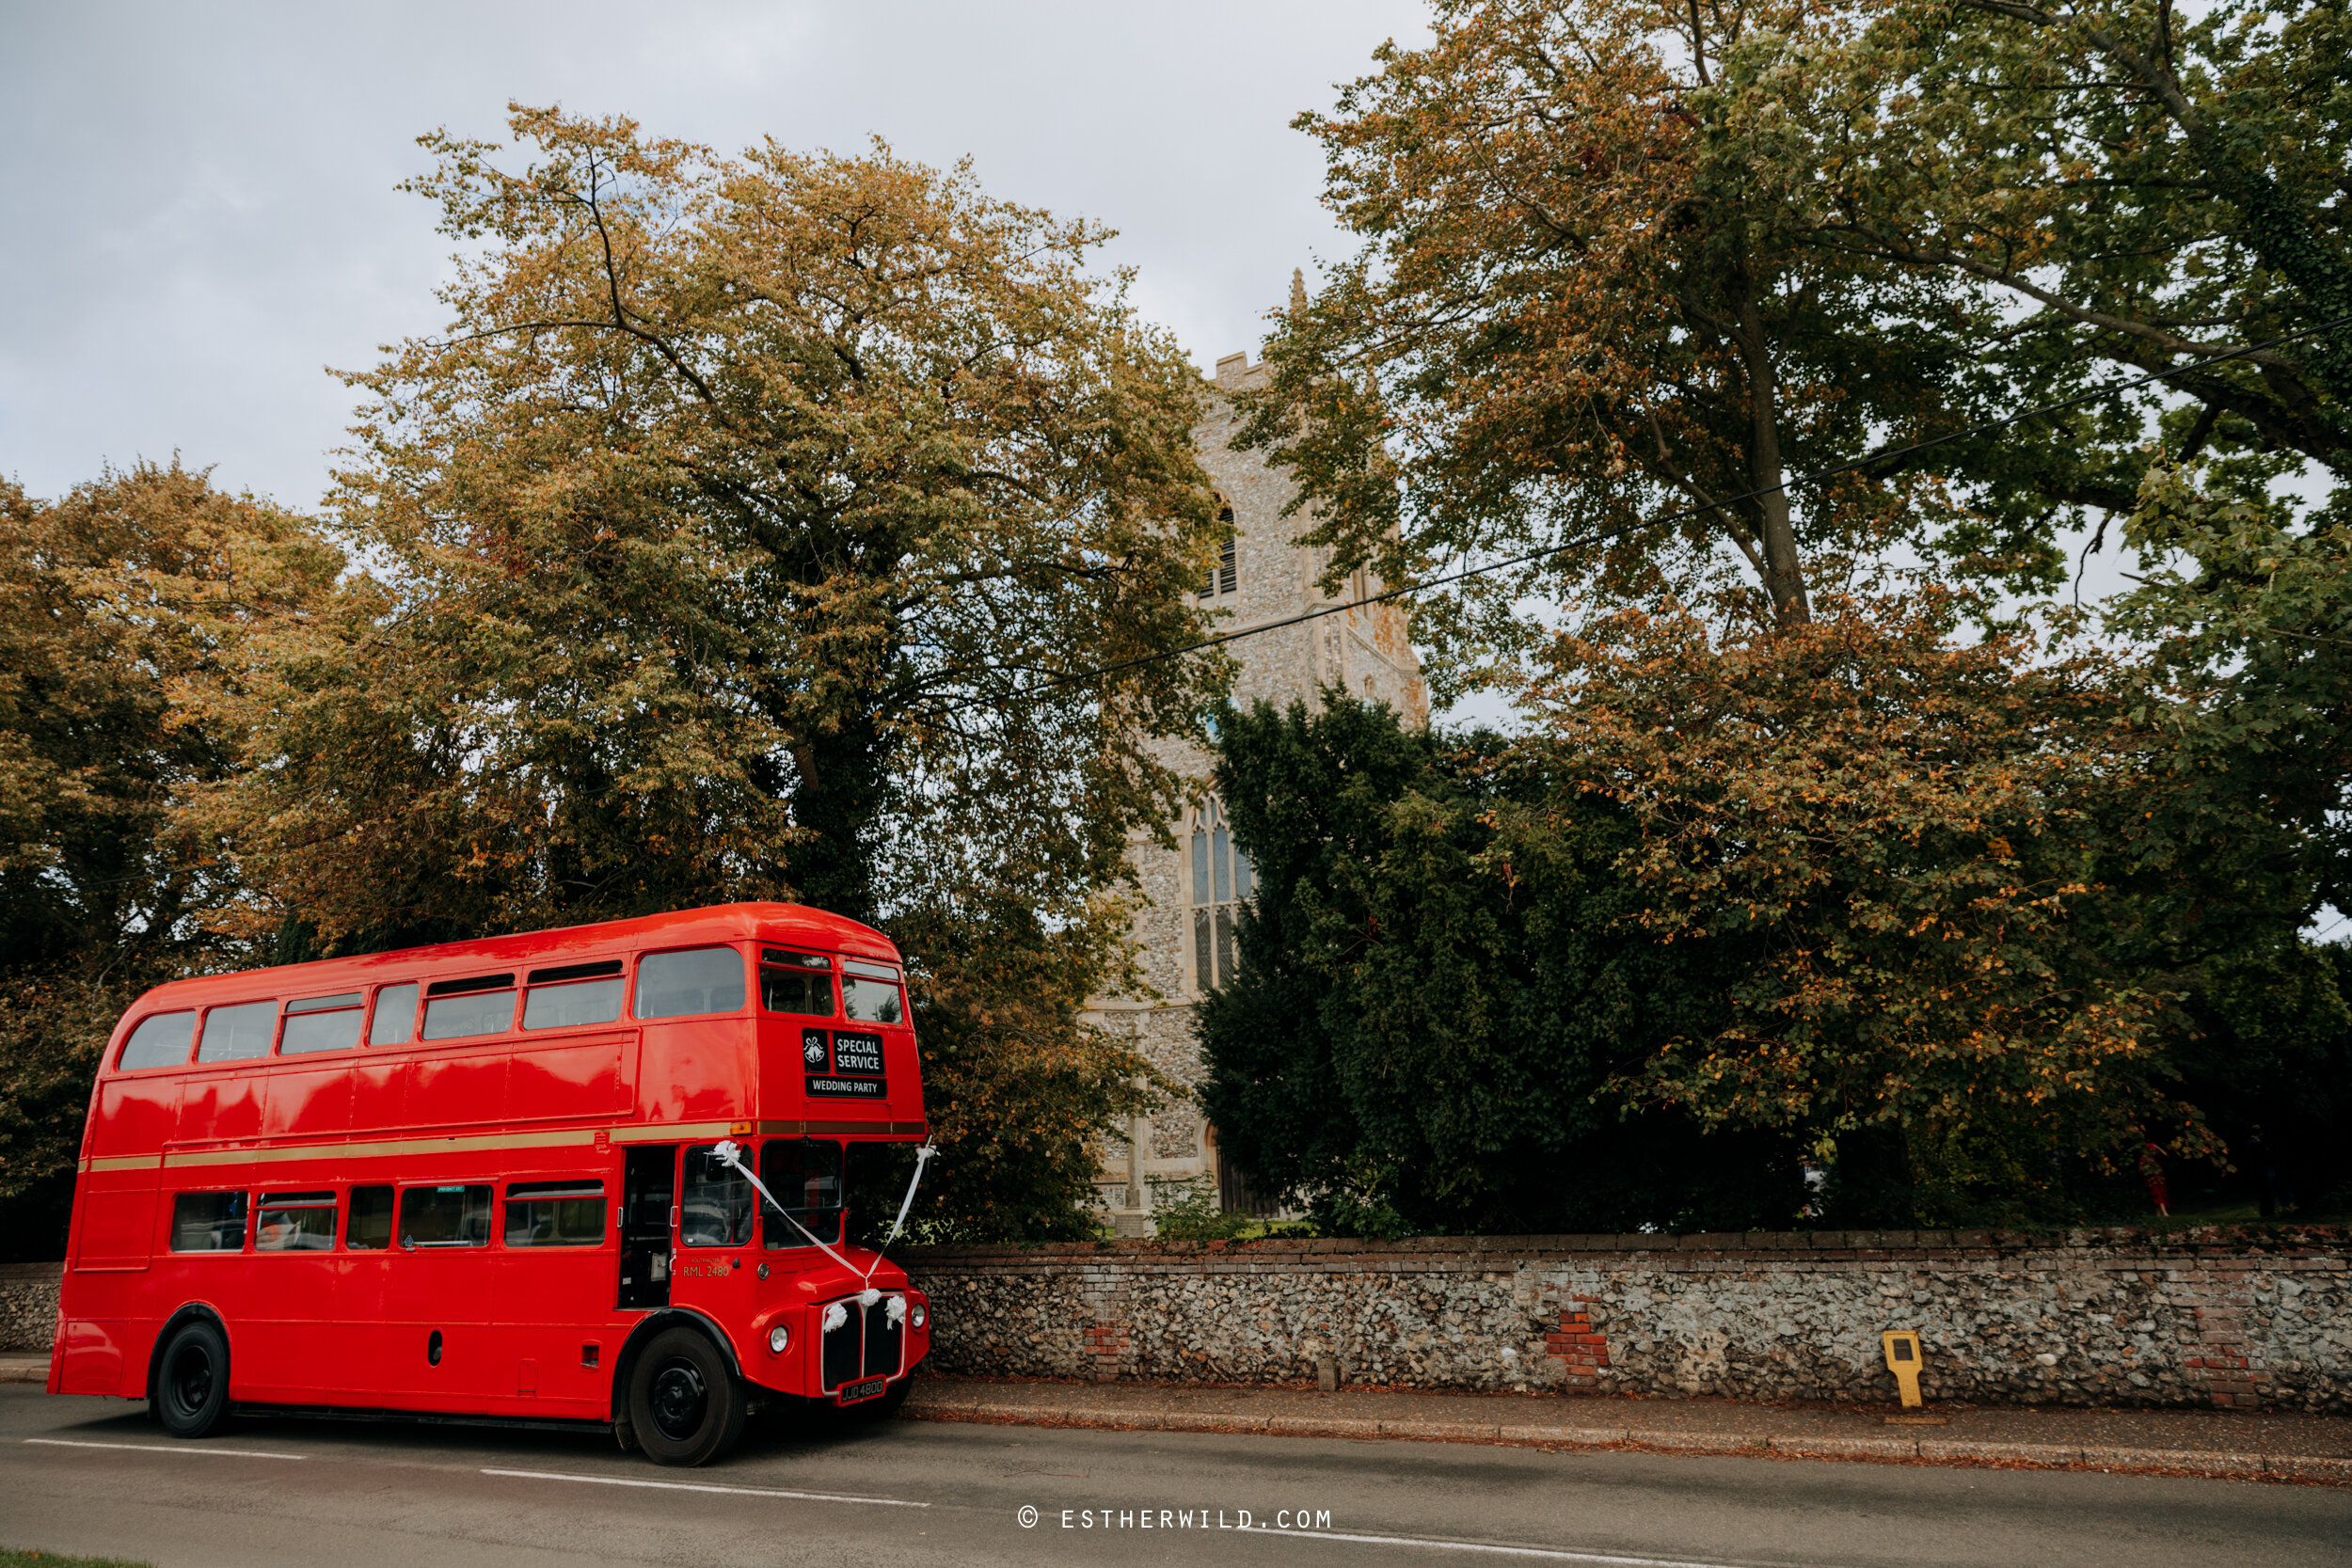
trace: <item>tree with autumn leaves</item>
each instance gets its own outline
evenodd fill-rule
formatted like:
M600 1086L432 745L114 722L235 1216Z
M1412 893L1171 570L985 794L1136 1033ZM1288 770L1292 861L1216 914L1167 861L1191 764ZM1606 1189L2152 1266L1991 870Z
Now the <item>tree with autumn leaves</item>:
M193 712L181 693L232 681L247 627L298 612L330 585L342 560L306 519L249 496L228 496L177 462L110 472L46 503L0 482L0 1195L14 1218L0 1259L54 1258L64 1238L83 1124L100 1053L119 1012L148 986L188 973L266 961L275 939L261 910L235 934L220 919L246 899L223 844L183 814L200 790L232 777L242 766L239 735Z
M81 853L73 814L129 809L171 856L105 867L196 945L114 972L105 1002L74 1014L77 1041L142 984L169 973L557 926L737 899L801 899L884 927L907 952L942 1150L922 1220L942 1234L1050 1235L1083 1229L1099 1137L1166 1087L1151 1067L1078 1017L1086 997L1125 983L1127 834L1165 823L1179 795L1151 739L1195 735L1225 669L1215 656L1170 657L1203 632L1191 588L1216 556L1216 508L1190 447L1200 376L1090 264L1104 232L990 198L964 170L760 147L736 157L550 110L516 109L511 148L428 136L435 168L415 182L460 249L445 329L348 376L364 400L348 462L319 524L205 494L200 479L142 474L50 508L12 503L24 671L88 641L68 668L121 699L135 780L100 788L114 762L62 756L24 776L27 885L40 889ZM302 571L298 593L253 595L148 557L250 512L272 522L273 572ZM169 481L189 493L144 537L108 497ZM23 696L32 736L77 694ZM174 586L152 611L118 601L170 571ZM94 936L101 956L138 942Z
M1415 748L1361 715L1231 717L1223 788L1267 879L1238 987L1207 1010L1219 1129L1326 1212L1419 1226L1768 1222L1799 1157L1833 1163L1828 1212L1863 1222L2065 1215L2100 1163L2141 1137L2214 1159L2288 1091L2314 1129L2341 1123L2343 964L2298 933L2325 900L2344 901L2347 364L2345 15L2341 4L2071 11L2010 0L1832 5L1440 0L1429 46L1391 49L1308 129L1330 156L1329 200L1362 247L1280 321L1248 436L1300 482L1299 529L1340 583L1365 562L1392 583L1467 564L1497 567L1414 604L1436 694L1508 689L1531 721L1520 739ZM314 524L173 468L112 475L53 504L6 497L8 746L0 771L17 926L5 964L8 1193L56 1195L94 1022L161 974L579 921L734 897L801 897L883 925L910 953L947 1158L930 1211L942 1234L1048 1235L1077 1227L1097 1137L1152 1091L1143 1063L1078 1022L1086 995L1126 984L1123 845L1177 802L1150 739L1204 733L1222 684L1189 591L1216 557L1216 505L1188 451L1199 377L1090 266L1102 233L990 198L964 171L760 147L735 157L550 110L516 110L512 147L435 136L423 194L460 251L446 328L353 373L362 418L326 520ZM2092 615L2055 605L2077 526L2153 563L2132 592ZM1542 1185L1548 1161L1642 1171L1571 1215ZM1404 1057L1434 1028L1490 1079ZM1426 972L1478 1006L1436 1012Z
M2182 1156L2225 1159L2227 1139L2200 1114L2233 1022L2215 1001L2291 973L2309 996L2334 984L2300 929L2338 888L2344 764L2335 672L2351 297L2342 7L2221 7L2186 20L2158 3L2091 14L1993 1L1807 6L1439 0L1427 47L1387 47L1330 114L1301 117L1329 156L1327 199L1361 242L1316 296L1284 314L1248 436L1299 479L1301 526L1341 576L1369 561L1389 582L1492 565L1417 610L1440 696L1488 684L1515 692L1531 723L1520 771L1555 782L1553 800L1492 804L1495 835L1585 834L1582 800L1608 801L1639 829L1614 864L1644 895L1617 926L1740 970L1714 1015L1681 1026L1593 1092L1631 1111L1670 1107L1717 1127L1775 1130L1841 1174L1846 1212L1899 1221L2067 1210L2039 1200L2071 1159L2093 1168L2153 1137ZM2041 599L2069 575L2060 534L2082 524L2135 544L2158 568L2099 622ZM1401 939L1362 929L1351 974ZM2072 406L1999 427L1990 421L2052 401Z

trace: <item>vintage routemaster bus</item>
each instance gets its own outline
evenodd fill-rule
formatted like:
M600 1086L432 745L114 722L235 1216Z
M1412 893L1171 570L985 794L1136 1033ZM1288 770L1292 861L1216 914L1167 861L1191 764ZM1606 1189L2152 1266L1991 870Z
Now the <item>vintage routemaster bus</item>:
M918 1058L896 947L866 927L796 905L749 904L173 982L145 994L115 1028L93 1092L82 1153L49 1391L143 1398L175 1435L204 1436L236 1405L611 1422L621 1442L667 1464L702 1464L726 1449L754 1404L791 1398L888 1409L929 1348L929 1302L886 1258L844 1244L844 1157L859 1144L920 1141L926 1132Z

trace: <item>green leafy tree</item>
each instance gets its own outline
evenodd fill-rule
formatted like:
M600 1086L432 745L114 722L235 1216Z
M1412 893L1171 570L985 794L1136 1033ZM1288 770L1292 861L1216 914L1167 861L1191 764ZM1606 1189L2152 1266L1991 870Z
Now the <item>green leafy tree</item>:
M2352 35L2342 4L2223 4L2183 14L2163 0L2083 10L1996 0L1932 6L1899 1L1852 8L1846 28L1752 29L1727 42L1723 60L1724 135L1783 169L1815 242L1973 289L2000 309L1997 332L1956 318L1949 346L1980 356L2018 405L2072 394L2124 372L2162 372L2162 383L2054 420L1967 444L1977 525L1954 537L1981 548L2051 519L2108 519L2133 511L2152 424L2179 458L2204 457L2207 480L2238 499L2261 497L2280 475L2300 474L2327 492L2352 464L2352 327L2318 330L2352 315L2352 250L2342 197L2352 147L2344 63Z
M1808 6L1686 7L1656 0L1439 0L1426 49L1382 48L1378 71L1345 87L1332 115L1301 117L1327 151L1327 200L1362 243L1315 298L1291 309L1266 353L1276 373L1245 436L1295 475L1337 573L1369 558L1394 582L1440 564L1542 549L1544 558L1422 602L1416 633L1444 651L1438 684L1474 679L1481 659L1523 649L1533 630L1518 608L1530 592L1607 604L1731 588L1742 620L1790 626L1896 535L1917 542L1982 525L1950 494L1948 481L1993 455L1987 446L1852 471L1799 495L1787 483L1888 438L1944 432L2007 405L1979 352L2004 324L1973 280L1888 261L1824 230L1813 187L1818 139L1786 118L1758 121L1788 90L1769 72L1725 65L1724 52L1851 40L1862 19ZM2004 540L2010 568L2056 560L2044 537Z
M1568 800L1562 814L1522 815L1558 796L1558 783L1492 736L1446 740L1402 729L1392 712L1330 690L1319 714L1261 706L1230 716L1222 732L1217 784L1257 869L1258 893L1238 931L1238 978L1203 1006L1204 1104L1226 1147L1255 1178L1308 1200L1328 1232L1732 1228L1790 1223L1803 1204L1797 1147L1774 1134L1740 1132L1710 1137L1675 1110L1626 1116L1605 1085L1676 1034L1702 1028L1719 1006L1718 951L1670 952L1637 922L1641 888L1615 868L1632 841L1628 815L1602 801Z

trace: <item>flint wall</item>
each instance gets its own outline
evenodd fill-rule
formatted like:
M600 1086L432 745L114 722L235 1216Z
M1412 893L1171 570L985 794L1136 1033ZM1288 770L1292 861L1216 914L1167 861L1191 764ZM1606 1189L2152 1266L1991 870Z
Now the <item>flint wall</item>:
M1879 1401L1896 1397L1880 1348L1883 1330L1912 1329L1922 1335L1926 1396L1986 1402L2352 1409L2352 1235L2342 1229L2233 1230L1582 1236L1194 1243L1131 1242L1021 1247L907 1248L906 1266L935 1301L935 1367L956 1374L1279 1384L1314 1381L1325 1360L1343 1383L1406 1387Z

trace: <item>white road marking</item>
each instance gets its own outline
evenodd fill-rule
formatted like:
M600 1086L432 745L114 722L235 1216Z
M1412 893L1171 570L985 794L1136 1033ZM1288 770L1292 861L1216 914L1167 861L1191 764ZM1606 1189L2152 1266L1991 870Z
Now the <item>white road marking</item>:
M491 1468L484 1468L481 1473L493 1476L571 1481L605 1485L835 1502L925 1508L933 1506L928 1502L894 1498L653 1481L614 1477Z
M28 1444L127 1451L145 1451L194 1456L230 1456L301 1461L310 1456L204 1446L194 1444L154 1445L29 1438L23 1441Z
M1504 1545L1431 1538L1419 1538L1335 1532L1253 1525L1251 1532L1352 1543L1418 1547L1443 1550L1506 1555L1581 1563L1614 1565L1618 1568L1731 1568L1726 1564L1589 1553L1559 1549Z

